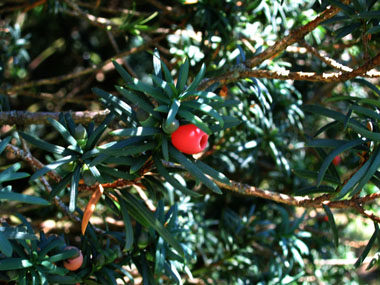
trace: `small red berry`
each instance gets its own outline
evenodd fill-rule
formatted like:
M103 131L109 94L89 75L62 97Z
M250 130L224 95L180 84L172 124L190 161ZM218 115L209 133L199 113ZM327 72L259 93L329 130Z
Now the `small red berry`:
M64 249L66 250L75 249L77 250L79 255L76 257L70 258L64 261L64 267L69 270L71 271L75 271L80 268L83 263L83 256L81 250L73 246L68 246Z
M341 163L341 157L338 155L334 157L333 162L332 160L333 165L337 166L338 165Z
M174 146L180 151L187 154L194 154L198 153L202 151L206 148L208 139L208 135L203 131L193 124L186 124L188 125L183 125L179 127L176 131L172 133L171 141Z

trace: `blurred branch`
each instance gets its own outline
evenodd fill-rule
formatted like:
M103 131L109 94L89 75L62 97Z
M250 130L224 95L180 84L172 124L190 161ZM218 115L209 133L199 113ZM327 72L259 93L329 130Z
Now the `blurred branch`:
M13 12L17 10L27 9L30 5L31 4L23 0L18 0L6 1L2 0L2 4L6 6L0 9L0 14L4 14L8 12ZM7 5L11 5L12 6L7 6Z
M64 97L60 94L58 94L59 92L55 94L44 92L38 93L40 92L34 92L26 90L19 90L16 92L7 94L8 97L18 96L22 96L39 99L40 100L45 100L54 102L67 103L73 103L78 105L82 105L88 107L90 102L89 100L83 100L83 98L77 98L79 97L72 98L69 96L72 92L72 91L65 96Z
M20 125L41 124L47 124L47 118L52 118L58 120L59 116L62 112L38 112L16 111L8 111L4 112L0 112L0 125L12 125L16 124ZM74 121L78 123L87 124L94 120L98 124L111 112L107 109L100 111L82 111L70 112L71 115Z
M375 222L380 223L380 217L379 217L370 211L364 209L362 205L362 204L357 203L354 207L356 210L364 216L374 221Z
M121 59L122 58L145 50L152 45L166 37L166 33L157 37L138 47L134 47L129 50L116 55L113 57L108 59L101 64L95 67L91 67L75 72L45 79L18 84L8 89L7 91L11 92L22 89L40 86L57 84L62 82L96 72L100 70L103 72L107 72L114 69L112 63L113 60Z
M65 41L61 36L60 38L56 39L52 44L43 51L35 58L30 62L28 68L29 70L33 70L37 68L41 63L51 56L57 51L65 45Z
M114 23L110 20L106 18L96 16L83 12L77 4L69 0L64 0L65 3L74 10L74 12L68 11L70 10L65 10L65 14L66 13L73 16L78 16L85 19L91 24L106 30L110 30L119 28L119 25L118 25Z
M146 12L145 12L127 9L117 8L111 8L98 6L84 2L79 1L75 3L79 6L91 9L97 10L108 13L113 14L120 14L118 13L127 14L132 14L135 16L147 16L150 14Z
M154 0L145 0L148 2L152 5L161 10L166 14L174 14L179 15L185 12L181 11L177 11L172 7L164 4L160 1Z
M74 80L73 84L73 88L67 93L63 95L64 94L61 95L60 92L57 92L60 96L64 100L58 100L57 104L55 104L54 109L54 110L59 111L63 105L69 101L76 104L81 105L85 105L87 109L90 103L93 102L93 101L94 96L96 98L94 94L82 94L82 97L77 94L90 86L94 80L96 76L92 75L90 75L87 79L82 82L78 82L78 85ZM83 100L84 98L83 97L91 98L93 100ZM81 81L83 80L76 79L76 81Z
M113 34L108 30L106 32L109 39L114 49L117 54L120 54L120 49L117 43ZM130 74L131 75L136 78L138 77L137 75L130 66L125 58L123 58L122 61L127 70Z
M345 259L318 259L314 260L314 264L315 264L319 266L350 266L354 265L357 261L357 258L349 258ZM375 257L366 257L363 261L362 263L366 264L371 262L371 260Z

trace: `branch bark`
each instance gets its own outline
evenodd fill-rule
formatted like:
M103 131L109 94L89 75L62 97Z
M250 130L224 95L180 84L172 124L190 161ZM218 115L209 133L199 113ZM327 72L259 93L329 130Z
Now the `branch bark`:
M343 200L333 201L330 194L325 194L315 198L300 196L291 196L286 194L274 192L269 190L265 190L252 186L230 180L230 184L226 184L211 178L218 186L229 191L230 191L244 195L258 197L275 202L292 206L310 208L323 208L322 204L326 204L329 208L350 209L355 210L363 216L372 220L375 222L380 223L380 218L373 213L363 208L363 204L365 201L369 201L379 197L379 195L374 196L374 194L363 197L354 197L348 200Z
M106 18L94 16L94 15L83 12L76 3L68 0L64 0L65 3L75 11L73 12L66 10L65 11L66 13L73 16L77 16L81 17L85 19L91 24L101 28L105 30L116 30L119 26L114 23L110 20Z
M376 67L380 65L380 52L376 56L369 60L360 67L349 72L328 72L320 74L313 72L295 72L287 70L260 70L256 69L254 70L241 66L232 67L229 72L217 77L205 80L199 87L199 89L204 89L215 83L225 84L238 81L238 80L251 77L272 79L289 80L309 81L318 82L343 82L354 78L360 76L367 78L380 78L380 72L372 68Z
M367 78L380 78L380 72L374 70L366 71L361 67L349 73L337 72L328 72L320 74L313 72L294 72L287 70L279 70L275 71L271 70L253 70L245 68L237 68L233 70L228 73L205 81L200 85L199 89L205 89L213 84L218 82L223 85L243 79L252 77L259 78L286 80L311 81L312 82L324 82L328 83L335 82L343 82L354 78L360 76Z
M329 66L337 70L339 70L343 72L352 72L353 70L352 68L344 65L338 62L332 58L328 56L325 52L321 51L319 51L314 47L310 45L303 40L299 42L307 49L307 50Z

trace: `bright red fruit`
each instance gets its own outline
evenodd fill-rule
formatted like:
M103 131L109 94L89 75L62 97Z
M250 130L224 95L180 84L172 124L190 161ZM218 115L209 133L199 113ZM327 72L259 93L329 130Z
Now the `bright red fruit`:
M340 164L341 162L341 157L339 156L335 156L332 162L334 166L335 165L336 166Z
M208 135L203 131L193 124L186 124L188 125L183 125L179 127L176 131L172 133L171 140L172 144L180 151L187 154L194 154L198 153L202 151L206 148L208 139Z
M81 250L73 246L67 246L64 250L75 249L77 250L79 255L76 257L70 258L64 261L64 267L69 270L71 271L75 271L80 268L83 262L83 256Z

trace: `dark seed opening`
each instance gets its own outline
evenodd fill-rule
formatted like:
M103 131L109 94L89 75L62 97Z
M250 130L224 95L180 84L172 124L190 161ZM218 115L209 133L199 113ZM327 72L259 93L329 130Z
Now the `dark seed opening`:
M207 135L203 135L201 138L200 143L200 148L203 149L207 146L208 137Z

